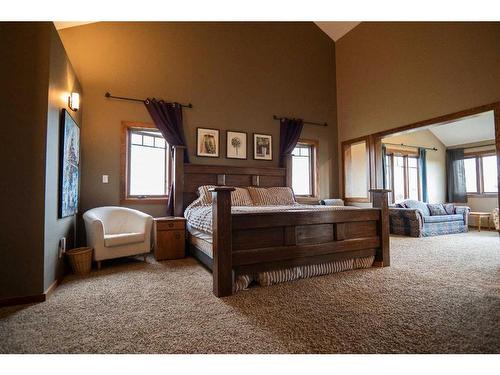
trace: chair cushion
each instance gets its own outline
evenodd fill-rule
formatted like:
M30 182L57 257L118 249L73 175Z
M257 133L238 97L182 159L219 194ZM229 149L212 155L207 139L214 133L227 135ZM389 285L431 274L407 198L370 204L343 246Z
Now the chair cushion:
M430 216L431 214L428 207L426 203L414 200L407 200L403 202L407 208L416 209L420 210L423 216Z
M427 205L432 216L446 215L448 214L442 204L429 204Z
M424 216L423 219L424 223L430 223L445 222L458 221L462 221L464 220L464 216L460 214L454 214L452 215L444 215L428 216Z
M135 243L140 243L145 241L145 233L122 233L120 234L110 234L104 235L104 243L106 247L111 247L125 245Z

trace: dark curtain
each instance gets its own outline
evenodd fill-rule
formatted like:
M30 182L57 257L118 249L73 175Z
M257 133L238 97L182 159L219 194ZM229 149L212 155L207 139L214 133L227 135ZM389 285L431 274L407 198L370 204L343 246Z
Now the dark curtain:
M186 145L183 127L182 112L182 106L178 103L169 103L162 100L156 101L158 100L149 98L144 101L144 103L155 125L162 134L166 141L171 146L186 146ZM171 183L169 187L167 210L167 215L173 216L173 184ZM187 150L186 148L184 151L184 162L189 164L189 158ZM169 152L173 153L173 148L171 148Z
M280 149L279 166L284 168L285 157L291 154L297 143L299 139L303 126L303 120L299 119L282 119L280 122Z
M388 170L387 159L387 150L385 145L382 145L382 163L383 183L383 188L385 189L389 189L388 184L387 174Z
M467 202L465 173L464 160L464 150L461 149L446 150L447 183L447 201L451 203L463 203Z
M424 148L419 148L418 150L419 154L419 158L418 160L419 164L419 168L420 180L422 184L422 201L428 203L428 195L427 176L426 149Z

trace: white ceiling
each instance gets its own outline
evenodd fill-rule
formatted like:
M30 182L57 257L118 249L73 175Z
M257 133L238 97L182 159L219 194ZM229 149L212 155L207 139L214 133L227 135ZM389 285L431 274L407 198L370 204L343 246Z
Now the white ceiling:
M66 28L78 26L88 24L90 23L94 23L94 21L83 22L79 22L73 21L74 22L68 21L55 21L53 22L57 30L65 29Z
M493 110L472 116L456 121L428 128L446 147L468 144L495 139L494 120L494 115Z
M315 22L316 25L323 31L332 39L336 42L342 37L362 22L333 21L331 22Z

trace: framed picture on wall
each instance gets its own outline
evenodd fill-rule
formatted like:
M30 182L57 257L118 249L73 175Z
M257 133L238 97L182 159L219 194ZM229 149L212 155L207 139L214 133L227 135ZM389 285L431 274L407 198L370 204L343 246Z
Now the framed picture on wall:
M254 160L272 160L272 136L264 134L259 134L253 133L254 155Z
M226 139L227 143L226 152L226 157L232 159L247 159L247 132L242 132L232 131L226 130Z
M206 157L219 157L219 130L215 129L207 128L197 128L197 156Z
M79 203L79 177L80 155L80 129L69 113L64 108L61 115L60 157L59 178L59 218L63 218L77 214Z

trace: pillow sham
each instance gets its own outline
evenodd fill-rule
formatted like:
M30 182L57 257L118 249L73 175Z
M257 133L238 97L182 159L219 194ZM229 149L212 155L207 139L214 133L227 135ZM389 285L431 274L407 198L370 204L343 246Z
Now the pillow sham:
M235 187L235 191L231 191L231 206L252 206L253 204L252 200L249 193L247 189ZM201 205L212 205L212 193L208 190L215 187L214 185L203 185L198 188L198 193Z
M288 187L278 187L264 188L248 187L248 191L255 206L285 205L290 205L297 204L292 189Z

